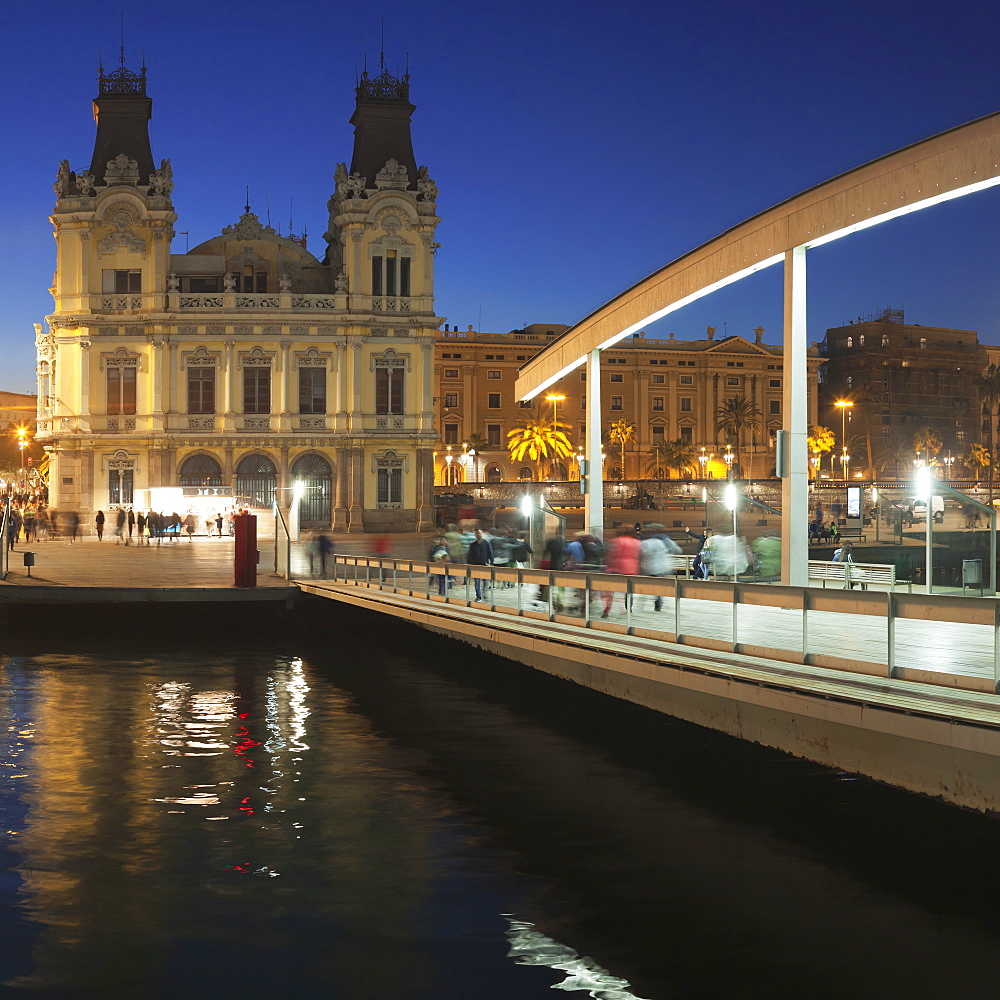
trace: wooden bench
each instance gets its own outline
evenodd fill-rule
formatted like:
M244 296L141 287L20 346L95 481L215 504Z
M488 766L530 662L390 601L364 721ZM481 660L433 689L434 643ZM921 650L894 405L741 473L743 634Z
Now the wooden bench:
M853 584L865 588L870 584L882 584L892 590L905 584L912 593L912 583L908 581L897 581L895 564L885 564L824 562L809 560L809 580L821 580L825 589L828 580L840 584L845 588Z

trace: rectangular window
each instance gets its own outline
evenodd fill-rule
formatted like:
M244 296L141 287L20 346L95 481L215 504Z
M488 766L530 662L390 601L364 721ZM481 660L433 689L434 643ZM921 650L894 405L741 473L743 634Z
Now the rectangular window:
M451 379L456 379L459 377L459 373L458 369L444 369L444 378Z
M404 399L403 386L404 372L402 367L381 367L376 369L376 414L398 414L404 413Z
M402 470L397 468L391 469L379 468L377 472L377 503L382 504L398 504L402 502L401 493Z
M610 376L610 381L614 383L619 382L617 383L623 382L623 374L619 373L612 373Z
M769 379L769 388L781 389L781 379L777 378Z
M519 403L520 408L529 408L532 404L532 400L520 400Z
M298 369L299 379L299 414L325 414L327 410L326 390L327 386L327 373L325 367L308 367Z
M185 287L185 291L194 294L217 293L222 291L221 279L217 276L201 277L196 277L192 276L184 280Z
M102 289L104 293L137 293L141 291L141 270L126 270L104 269L102 276Z
M655 374L651 376L652 384L659 385L665 384L665 376Z
M781 411L781 401L777 400L769 400L769 414L774 415L780 415Z
M610 409L613 411L619 411L623 409L623 396L611 395Z
M680 397L680 412L692 412L692 397Z
M444 425L444 444L456 445L458 444L459 430L459 425L454 423L450 423Z
M487 379L501 379L501 370L487 370Z
M199 367L187 369L187 378L188 414L215 414L215 380L216 372L214 367Z
M266 272L260 271L255 271L253 265L245 265L243 271L241 286L241 291L245 293L266 293L267 289L267 277Z
M580 381L582 382L586 382L587 376L586 372L581 372L580 375Z
M389 296L395 296L397 292L396 288L397 260L396 252L390 250L387 254L386 259L385 282L386 294Z
M682 385L693 385L693 376L684 375L679 377L679 383Z
M108 367L107 372L107 414L136 414L136 369L132 367Z
M109 470L109 504L114 505L131 505L134 501L134 472L131 468L122 470Z
M692 444L692 434L693 430L691 426L680 427L680 440L687 444Z
M581 410L586 410L586 401L587 397L585 393L580 395L580 406Z
M373 256L371 264L372 266L372 295L381 295L383 288L383 258L380 256Z
M411 294L410 287L410 258L404 257L399 260L400 270L400 296L408 296Z
M244 402L243 411L247 414L269 414L271 410L270 388L271 384L271 370L270 366L243 368L243 388Z
M501 424L486 424L487 438L487 447L499 447L501 444Z
M493 409L498 409L501 407L500 398L500 393L488 393L488 408Z
M731 377L727 379L727 386L739 386L741 380L737 377Z
M450 392L444 394L444 408L456 408L458 405L458 392Z
M660 396L653 396L652 399L652 410L657 411L664 411L664 397Z

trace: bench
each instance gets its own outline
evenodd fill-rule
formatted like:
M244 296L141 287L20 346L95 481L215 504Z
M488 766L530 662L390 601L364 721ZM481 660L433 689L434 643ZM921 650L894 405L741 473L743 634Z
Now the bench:
M809 580L821 580L825 589L828 580L839 584L847 588L853 583L864 588L869 584L882 584L893 590L899 585L905 585L912 593L912 581L897 581L895 564L889 564L824 562L809 560Z

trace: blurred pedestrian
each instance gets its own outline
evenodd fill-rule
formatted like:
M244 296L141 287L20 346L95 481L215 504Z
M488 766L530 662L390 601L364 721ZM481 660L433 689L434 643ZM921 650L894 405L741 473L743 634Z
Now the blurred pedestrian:
M103 535L105 520L105 516L103 510L98 510L95 516L95 525L96 531L99 541L103 540Z

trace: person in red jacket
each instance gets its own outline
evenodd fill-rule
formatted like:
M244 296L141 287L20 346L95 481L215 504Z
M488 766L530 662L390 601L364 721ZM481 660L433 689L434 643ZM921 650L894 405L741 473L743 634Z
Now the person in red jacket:
M617 536L609 543L606 553L606 572L625 575L637 575L639 571L641 543L632 530L624 529L619 531ZM610 612L614 594L607 590L604 594L604 610L601 617L608 617ZM626 609L631 607L628 595L624 596L624 602Z

